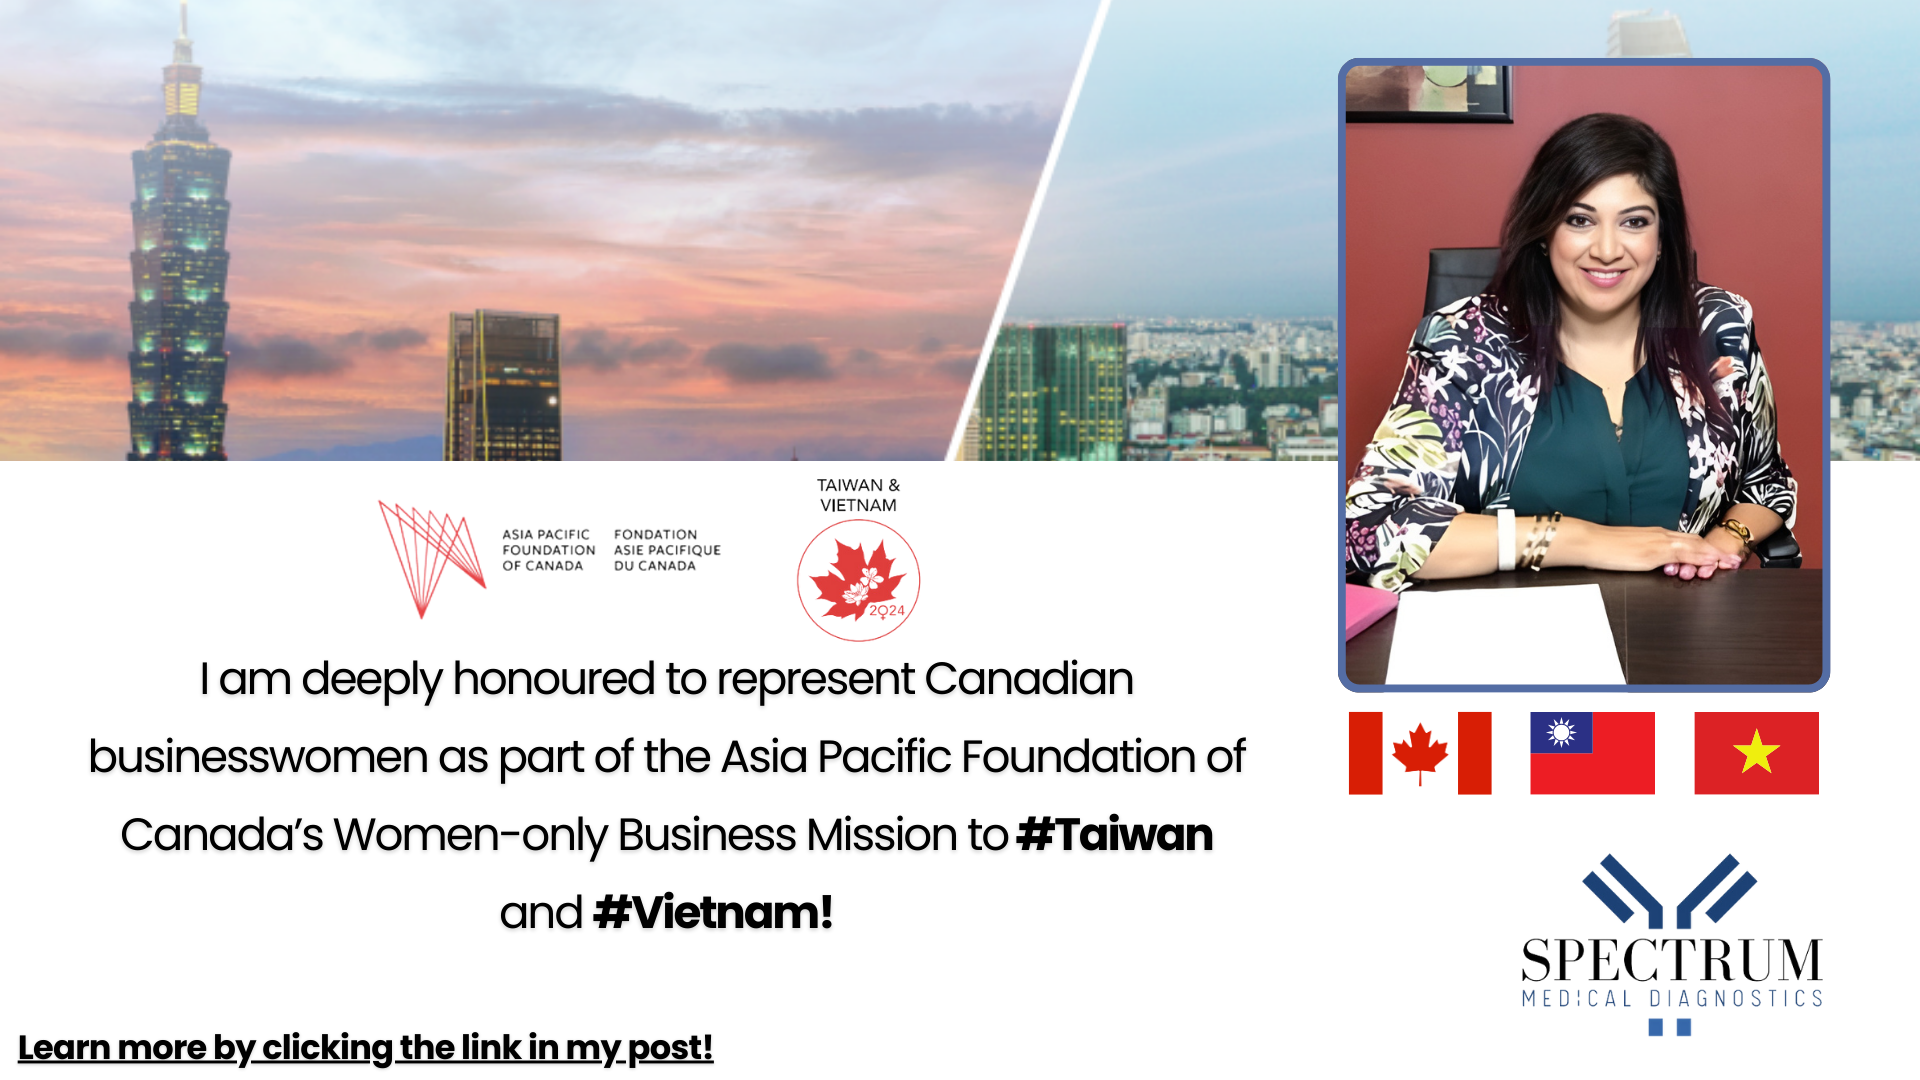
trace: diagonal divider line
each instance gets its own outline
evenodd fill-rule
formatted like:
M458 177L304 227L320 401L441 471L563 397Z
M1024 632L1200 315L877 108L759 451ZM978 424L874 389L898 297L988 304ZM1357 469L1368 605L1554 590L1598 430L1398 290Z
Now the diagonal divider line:
M984 375L1013 295L1063 147L1090 67L1095 55L1112 0L1100 0L1093 22L1036 186L986 337L953 428L944 458L950 461L958 457L968 416L979 394Z

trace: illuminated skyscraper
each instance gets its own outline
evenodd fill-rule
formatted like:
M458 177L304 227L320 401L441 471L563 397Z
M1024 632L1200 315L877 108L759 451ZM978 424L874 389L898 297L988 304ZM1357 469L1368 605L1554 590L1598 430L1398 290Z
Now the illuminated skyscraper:
M130 258L135 296L130 305L132 332L129 460L226 460L224 445L227 305L224 292L229 259L225 243L230 206L224 197L231 153L212 144L199 116L201 68L193 63L184 1L179 35L174 44L173 63L164 68L165 120L145 149L133 152L137 199L131 204L136 244Z
M472 314L454 313L450 316L445 432L443 438L443 460L561 460L559 315L483 310Z
M978 456L983 461L1066 460L1117 460L1126 435L1125 420L1126 348L1125 327L1115 325L1014 326L1001 327L978 395Z

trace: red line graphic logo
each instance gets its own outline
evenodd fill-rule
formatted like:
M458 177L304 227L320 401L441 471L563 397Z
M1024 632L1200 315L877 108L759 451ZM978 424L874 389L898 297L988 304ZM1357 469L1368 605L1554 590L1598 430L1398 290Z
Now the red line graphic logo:
M462 517L456 524L451 515L389 505L380 501L382 516L418 615L423 618L447 563L451 562L484 589L485 583L476 549L466 520Z

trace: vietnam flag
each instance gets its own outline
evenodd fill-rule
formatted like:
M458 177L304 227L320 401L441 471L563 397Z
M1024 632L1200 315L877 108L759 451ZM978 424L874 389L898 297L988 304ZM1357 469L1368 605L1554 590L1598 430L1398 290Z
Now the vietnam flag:
M1653 794L1655 790L1655 729L1653 713L1596 713L1534 712L1530 717L1531 791L1535 794Z
M1756 713L1736 712L1696 713L1694 749L1695 791L1699 794L1819 794L1819 713L1803 712Z
M1387 791L1409 794L1424 790L1429 773L1441 791L1447 785L1441 774L1451 771L1454 790L1460 795L1491 794L1491 712L1459 712L1454 731L1429 730L1423 720L1402 735L1400 727L1389 733L1381 712L1350 712L1349 717L1349 794L1381 795ZM1388 772L1395 774L1391 787L1384 781Z

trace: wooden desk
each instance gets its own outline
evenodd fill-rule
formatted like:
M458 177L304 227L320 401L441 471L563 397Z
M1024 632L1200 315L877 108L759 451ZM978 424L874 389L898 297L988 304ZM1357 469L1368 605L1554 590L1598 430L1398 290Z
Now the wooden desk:
M1559 568L1539 572L1506 572L1475 578L1421 583L1414 588L1433 591L1481 588L1518 588L1596 583L1600 586L1623 670L1628 684L1810 684L1821 678L1823 643L1822 570L1750 569L1687 582L1656 572L1634 573ZM1346 643L1347 678L1355 684L1384 684L1397 616L1396 610ZM1498 665L1485 673L1484 684L1525 684L1528 649L1550 647L1546 640L1517 637L1511 641L1487 644L1479 655L1500 657Z

